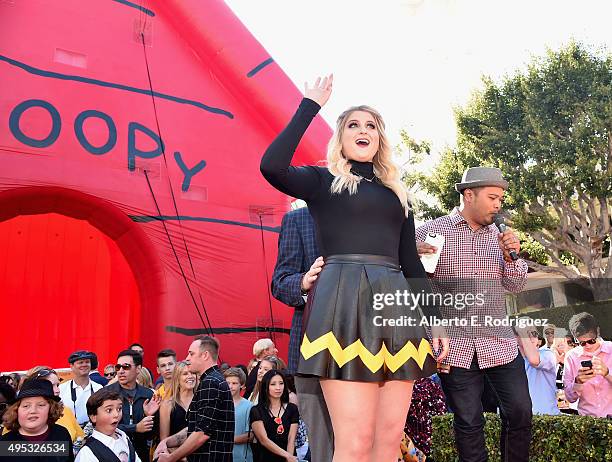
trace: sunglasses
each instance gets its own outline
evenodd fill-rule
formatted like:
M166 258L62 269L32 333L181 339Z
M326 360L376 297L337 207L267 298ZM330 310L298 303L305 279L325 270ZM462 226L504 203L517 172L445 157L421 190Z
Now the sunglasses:
M118 372L122 369L127 371L131 369L133 365L125 363L123 364L116 364L115 367L115 371Z
M35 378L43 378L48 376L52 374L56 374L55 371L52 370L47 368L45 368L40 370L35 374Z
M594 345L597 341L597 339L595 338L590 339L585 341L578 341L579 345L582 347L586 346L587 344L592 345Z
M106 377L110 378L115 377L116 373L114 372L107 372L109 373L104 373L104 377Z

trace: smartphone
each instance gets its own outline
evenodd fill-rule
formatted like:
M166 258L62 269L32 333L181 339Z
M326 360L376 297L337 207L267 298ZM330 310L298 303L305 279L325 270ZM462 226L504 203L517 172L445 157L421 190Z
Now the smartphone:
M433 246L437 248L436 252L432 254L422 255L420 257L422 263L424 268L427 273L434 273L438 263L442 249L444 245L445 239L444 235L433 233L428 233L426 237L424 242Z
M582 367L591 368L593 367L592 362L591 360L583 360L585 361L581 361L581 363Z

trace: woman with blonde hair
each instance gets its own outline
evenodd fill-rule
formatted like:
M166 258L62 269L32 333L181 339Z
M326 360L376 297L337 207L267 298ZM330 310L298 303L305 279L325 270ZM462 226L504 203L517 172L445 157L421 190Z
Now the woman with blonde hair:
M160 408L160 440L163 440L169 436L174 435L187 426L186 413L193 398L195 389L197 385L197 375L189 370L186 362L181 361L176 364L173 372L168 397L162 401Z
M153 381L150 372L144 367L143 367L138 371L137 382L138 384L149 389L154 390Z
M259 167L265 179L279 191L306 201L314 221L324 261L318 260L308 282L316 281L309 293L303 319L304 329L298 374L319 377L333 427L335 443L334 462L355 461L391 462L396 457L410 403L413 380L436 373L436 361L424 329L418 323L422 315L441 317L438 308L422 304L416 306L395 298L394 294L427 292L431 289L416 250L414 219L398 168L392 163L392 150L384 131L384 122L379 113L368 106L352 107L340 115L328 149L328 166L290 167L292 156L309 124L330 97L333 77L316 80L314 86L306 85L305 97L290 122L266 150ZM441 361L448 353L448 341L444 328L432 327L433 347ZM410 316L410 322L398 327L386 321L400 320Z

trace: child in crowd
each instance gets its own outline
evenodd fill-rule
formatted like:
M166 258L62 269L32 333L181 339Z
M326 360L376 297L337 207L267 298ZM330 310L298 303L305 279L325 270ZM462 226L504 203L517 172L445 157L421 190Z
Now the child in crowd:
M131 442L125 432L117 428L122 418L122 399L118 392L107 388L103 388L90 396L86 404L88 416L94 427L93 432L77 455L76 462L96 462L106 460L118 460L122 462L141 462Z
M250 431L249 417L251 408L253 405L250 401L241 397L240 394L241 390L245 388L246 376L244 372L238 368L229 368L224 372L224 376L229 386L235 406L235 423L233 457L233 462L253 462L253 456L249 445L252 435Z

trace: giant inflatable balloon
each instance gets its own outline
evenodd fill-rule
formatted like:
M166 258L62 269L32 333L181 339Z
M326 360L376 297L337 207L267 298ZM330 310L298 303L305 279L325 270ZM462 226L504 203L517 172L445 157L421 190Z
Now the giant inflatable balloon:
M290 118L302 96L281 69L221 0L153 0L144 2L120 0L0 1L0 315L2 319L2 348L0 370L18 370L41 364L63 367L69 353L77 349L96 350L101 362L114 361L117 352L136 340L144 345L146 362L151 368L158 350L173 347L182 358L193 335L212 332L222 343L221 359L233 364L248 362L255 339L272 336L285 354L292 311L271 297L269 286L276 255L280 221L291 200L268 186L259 173L259 159L268 144ZM297 153L296 164L317 162L323 153L331 129L318 117Z

